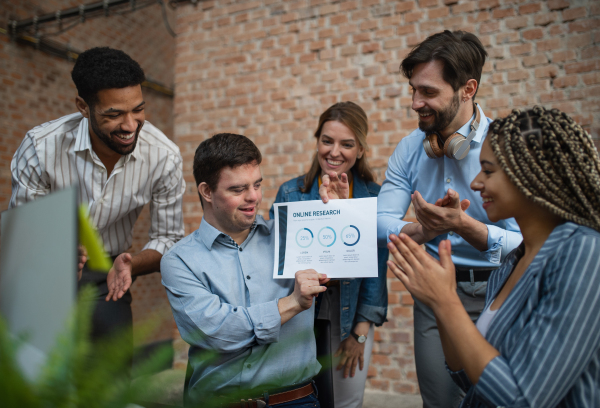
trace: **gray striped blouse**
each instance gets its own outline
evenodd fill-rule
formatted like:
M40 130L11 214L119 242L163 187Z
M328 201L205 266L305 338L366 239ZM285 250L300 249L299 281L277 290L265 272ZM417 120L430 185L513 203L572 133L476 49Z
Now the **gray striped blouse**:
M600 407L600 232L567 221L554 229L533 261L498 311L485 337L501 354L486 366L477 384L473 386L463 371L452 373L454 380L468 393L460 407L550 407L595 408ZM508 255L504 263L489 279L485 306L494 299L523 253L522 245Z

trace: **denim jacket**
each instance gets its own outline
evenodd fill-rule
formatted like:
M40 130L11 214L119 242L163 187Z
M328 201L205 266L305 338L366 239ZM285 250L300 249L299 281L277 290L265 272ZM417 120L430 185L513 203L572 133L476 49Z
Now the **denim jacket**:
M387 262L389 254L387 248L378 248L378 278L370 278L343 279L340 283L340 291L341 340L346 339L357 322L369 321L380 327L386 320L388 299L386 278L387 272ZM319 200L318 180L316 177L310 192L304 193L300 190L304 185L303 176L285 182L279 189L274 203L314 200ZM354 174L353 181L353 198L377 197L381 187L373 182L365 182ZM317 300L316 317L323 294L321 293ZM274 206L270 211L270 218L274 219Z

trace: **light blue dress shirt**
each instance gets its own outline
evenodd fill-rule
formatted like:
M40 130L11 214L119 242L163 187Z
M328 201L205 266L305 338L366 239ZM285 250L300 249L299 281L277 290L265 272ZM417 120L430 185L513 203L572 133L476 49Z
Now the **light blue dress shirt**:
M269 390L309 381L319 372L321 365L317 362L313 326L314 306L300 313L282 325L278 307L278 300L291 294L294 287L294 279L273 279L274 245L273 221L265 221L262 216L258 216L246 240L239 246L227 235L220 232L203 219L198 230L180 241L161 259L162 282L165 287L177 325L183 339L191 345L189 354L193 372L190 384L191 395L224 395L252 389Z
M448 239L452 245L452 260L457 267L497 267L508 253L518 246L523 239L515 219L502 220L494 223L490 222L482 205L480 194L470 189L470 184L481 169L479 158L481 147L492 119L486 118L481 108L477 105L482 119L475 136L470 145L470 151L463 160L450 159L446 157L432 159L427 156L422 144L425 134L419 128L401 140L389 160L386 177L378 197L378 245L385 246L389 240L389 234L398 234L408 222L402 221L411 203L411 194L418 190L428 203L435 203L437 199L443 198L450 187L459 193L460 200L467 199L472 203L465 213L488 227L488 250L481 252L472 246L456 233L442 234L425 244L427 251L438 259L438 246L441 240ZM457 132L467 137L470 131L470 125L475 116L475 115Z

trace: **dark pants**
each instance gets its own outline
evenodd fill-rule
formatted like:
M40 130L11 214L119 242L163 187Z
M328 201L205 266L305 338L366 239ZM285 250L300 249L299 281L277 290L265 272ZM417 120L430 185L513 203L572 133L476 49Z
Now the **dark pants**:
M78 285L78 289L85 285L91 285L95 287L97 291L97 297L93 300L94 304L92 317L90 339L92 343L100 341L112 335L118 334L124 336L123 347L129 347L127 355L132 356L133 350L133 336L132 325L131 294L129 290L125 293L121 299L105 301L108 291L106 279L107 274L92 271L88 269L86 264L83 269L82 273L82 277Z

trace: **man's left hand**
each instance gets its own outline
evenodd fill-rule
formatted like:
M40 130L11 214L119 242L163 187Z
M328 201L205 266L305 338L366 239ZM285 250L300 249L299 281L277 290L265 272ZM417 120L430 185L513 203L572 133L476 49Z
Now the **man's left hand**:
M362 372L364 365L364 355L365 343L360 343L351 335L341 342L338 349L334 355L334 357L340 357L340 360L336 368L338 370L344 369L344 378L350 377L354 377L357 365Z
M319 188L319 193L323 202L326 203L331 199L345 199L349 198L349 181L346 173L342 173L338 178L337 172L330 172L323 176L321 185Z
M115 301L121 298L127 291L130 287L132 282L132 255L128 253L122 253L116 257L112 267L109 272L107 278L108 294L105 300L108 301L112 299Z
M461 202L458 193L449 188L445 197L437 200L435 204L431 204L426 202L417 190L412 196L412 202L414 207L417 220L425 230L433 231L439 234L460 230L463 219L466 215L464 211L470 206L470 201L465 199Z

